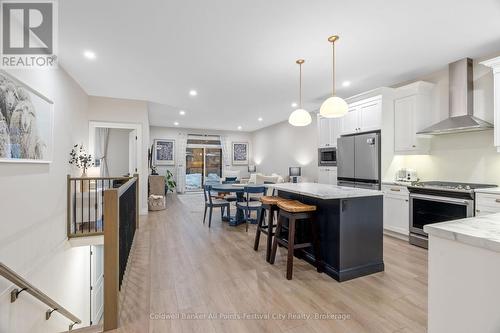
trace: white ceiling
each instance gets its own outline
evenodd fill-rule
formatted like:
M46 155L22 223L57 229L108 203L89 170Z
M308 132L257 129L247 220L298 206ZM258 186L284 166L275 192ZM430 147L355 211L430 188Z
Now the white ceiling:
M309 1L287 0L196 0L64 0L59 2L60 20L60 63L90 95L151 101L150 120L152 125L172 126L177 120L181 127L234 130L241 124L244 131L252 131L286 119L292 110L290 103L298 100L298 66L294 61L300 57L306 60L303 69L304 108L315 111L331 88L331 46L326 40L331 33L342 36L336 45L338 94L344 97L381 86L409 80L443 67L450 62L466 56L473 58L500 51L500 0L459 1L455 0L353 0L323 0ZM84 50L93 50L98 58L92 61L83 57ZM352 82L351 88L343 88L340 84L344 79ZM198 96L193 98L188 95L190 89L198 90ZM185 117L178 114L180 109L187 111Z

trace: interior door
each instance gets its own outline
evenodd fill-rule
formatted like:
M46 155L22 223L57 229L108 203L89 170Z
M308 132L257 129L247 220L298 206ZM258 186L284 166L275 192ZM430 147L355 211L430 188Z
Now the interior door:
M346 137L341 137L338 139L337 156L337 170L339 178L348 179L355 179L355 141L354 136L348 136Z
M355 136L355 178L361 180L379 180L379 163L380 135L372 133Z
M101 319L103 314L104 296L103 298L104 276L104 264L103 256L104 254L102 245L97 245L95 246L90 246L91 256L90 255L91 261L91 286L90 290L91 296L91 320L92 324L97 324Z
M132 175L136 173L138 173L137 162L137 130L133 130L129 132L129 174Z

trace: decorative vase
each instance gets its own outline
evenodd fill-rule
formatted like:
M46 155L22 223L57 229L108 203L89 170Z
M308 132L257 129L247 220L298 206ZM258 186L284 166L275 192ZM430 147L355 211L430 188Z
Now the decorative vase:
M80 186L81 192L89 192L90 186L90 180L82 180L80 181L81 185ZM87 174L86 171L83 171L81 177L82 178L87 178Z

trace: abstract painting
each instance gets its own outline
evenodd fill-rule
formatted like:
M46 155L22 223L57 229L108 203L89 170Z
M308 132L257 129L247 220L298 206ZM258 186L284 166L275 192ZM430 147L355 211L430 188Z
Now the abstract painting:
M154 157L155 165L175 165L175 140L163 139L154 139Z
M232 164L235 165L247 165L248 163L248 143L244 142L233 142L232 145Z
M3 71L0 71L0 162L50 163L52 156L53 134L53 102L33 89Z

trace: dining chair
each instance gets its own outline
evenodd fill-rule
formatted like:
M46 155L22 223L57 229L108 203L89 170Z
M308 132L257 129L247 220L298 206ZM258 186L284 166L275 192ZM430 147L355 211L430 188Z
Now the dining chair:
M257 194L265 195L267 190L265 186L244 186L244 194L245 200L241 202L237 202L237 208L242 209L244 213L244 216L246 224L246 231L248 231L248 223L251 222L250 215L252 211L257 211L257 217L256 221L258 221L261 213L262 203L259 201L255 201L251 200L251 196Z
M230 216L230 203L226 200L217 198L212 195L212 185L206 185L203 187L204 191L205 205L204 211L204 215L203 224L206 220L207 210L209 210L209 222L208 226L211 227L213 208L217 208L220 207L221 211L221 220L224 215L224 210L227 209L227 215Z

